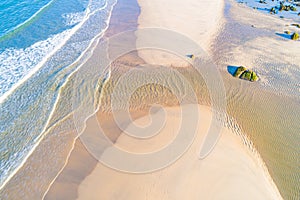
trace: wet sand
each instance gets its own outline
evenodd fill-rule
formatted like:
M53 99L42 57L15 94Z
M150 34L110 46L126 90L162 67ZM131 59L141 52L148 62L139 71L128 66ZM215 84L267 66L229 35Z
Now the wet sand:
M253 196L248 195L249 199L253 198L264 199L268 198L275 199L281 199L277 189L261 162L250 149L251 145L243 140L230 130L224 127L223 134L213 154L205 160L199 160L198 157L200 142L210 123L210 119L211 113L207 107L199 107L200 111L204 114L204 124L197 133L198 140L193 145L186 155L185 155L174 164L160 171L149 174L139 175L135 175L119 172L111 169L97 162L86 150L79 140L76 143L75 147L70 156L67 164L57 178L46 195L44 199L62 199L69 198L73 199L78 197L84 199L111 198L115 199L124 198L150 198L167 199L182 198L220 198L222 194L231 197L239 194L236 189L236 182L239 182L239 192L251 193ZM99 111L96 117L90 118L87 122L87 128L84 133L95 134L95 127L100 123L106 127L107 137L118 145L124 145L134 151L138 143L130 143L129 139L114 123L111 115L104 112ZM146 1L140 1L143 19L139 18L140 25L145 20L144 24L147 28L147 16L146 13L151 11L151 6L147 7ZM148 109L144 110L136 110L132 112L133 119L144 123L145 117L140 118L148 113ZM129 64L131 59L135 58L135 62L131 62L132 67L145 62L134 54L126 60ZM137 54L146 61L155 64L148 56L149 52L144 55L141 51ZM173 22L166 16L164 11L157 12L156 20L159 16L159 12L167 19L166 24L167 25ZM215 35L218 29L212 27L206 35ZM224 152L232 154L232 160L224 159ZM170 116L171 124L175 124L178 118ZM178 108L166 108L171 112L178 112ZM202 41L211 41L211 38L206 38L202 35ZM215 186L211 191L206 187L211 184ZM207 43L207 49L211 48L212 43ZM165 142L164 138L155 142ZM150 150L140 146L140 150ZM165 135L171 134L168 128ZM190 13L179 12L186 16ZM129 121L124 120L124 123L130 125ZM161 27L170 28L170 27L160 24ZM181 30L187 30L191 31L193 30L184 28ZM176 193L179 187L181 188L180 192ZM210 178L209 174L214 174L214 176ZM174 11L179 8L173 7ZM218 195L216 190L221 191ZM257 182L261 184L258 188ZM149 19L150 22L156 22ZM159 0L155 3L159 4ZM138 189L135 185L139 185ZM164 61L169 60L164 58ZM193 22L191 26L195 25ZM196 185L200 187L193 187ZM246 174L245 171L249 170Z

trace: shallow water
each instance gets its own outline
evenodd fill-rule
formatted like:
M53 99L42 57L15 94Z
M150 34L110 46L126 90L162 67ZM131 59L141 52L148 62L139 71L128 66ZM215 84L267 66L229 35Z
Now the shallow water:
M299 147L300 136L299 132L300 128L299 120L300 112L300 99L295 98L288 95L277 94L272 91L258 85L260 83L254 83L236 79L227 74L223 74L226 91L227 111L229 118L234 118L235 122L231 121L227 121L225 125L232 129L235 133L240 134L240 131L245 134L264 161L270 174L284 199L297 199L300 195L299 191L300 165L300 145ZM139 89L132 96L131 109L140 109L149 106L148 104L177 105L178 101L169 89L158 85L146 85ZM211 105L210 95L203 78L192 69L184 69L180 68L178 69L191 84L196 92L200 104L207 105ZM102 96L102 103L100 109L106 110L110 110L110 95L118 79L124 72L121 70L114 72L111 80L102 91L105 95ZM165 77L176 85L180 86L181 81L171 77ZM249 143L245 143L248 147L252 148ZM135 80L132 80L134 86Z
M53 77L49 77L40 72L36 75L36 79L29 81L17 91L21 93L33 87L30 83L36 83L36 90L40 89L46 79L48 83L44 86L48 92L41 92L39 96L29 102L30 108L26 107L22 110L22 104L16 101L14 105L8 104L2 104L14 108L17 103L21 112L28 111L27 115L18 115L14 127L19 126L23 129L22 117L32 119L31 124L36 123L44 125L46 119L41 120L41 116L48 117L50 110L43 104L53 105L54 101L56 108L45 129L46 136L23 167L0 192L0 198L13 199L27 198L29 199L42 198L43 193L57 174L58 170L62 168L66 158L80 129L84 129L83 122L94 110L98 105L96 90L101 88L101 100L100 109L108 111L110 107L110 95L117 80L127 69L129 63L119 63L105 86L97 87L98 79L85 79L81 82L74 81L74 76L82 74L80 70L71 77L65 74L71 74L79 65L75 65L65 71L55 68ZM267 35L269 31L263 32L257 31L252 36L246 33L253 29L246 26L229 22L224 30L226 34L221 34L216 43L218 55L214 57L223 74L227 97L227 111L229 115L235 118L242 130L252 141L264 160L275 182L284 198L291 199L299 197L299 180L300 174L299 145L299 128L298 119L300 115L299 96L293 92L279 93L271 87L267 87L259 82L252 83L235 79L227 73L225 64L230 58L225 56L221 59L217 57L226 55L232 46L238 43L249 40L260 35ZM146 108L149 104L160 104L173 105L178 103L171 91L158 85L148 85L139 89L132 97L131 108L136 109ZM178 69L191 84L195 90L200 104L210 105L210 97L203 78L192 69ZM240 29L241 39L233 36L228 44L228 39L233 30ZM160 77L167 79L175 85L182 86L175 77ZM72 98L75 87L78 92L76 102L83 102L75 105ZM36 116L31 110L36 110L39 105L43 112ZM77 124L74 123L74 112L80 112L81 118L75 120ZM4 116L9 120L16 118L11 112ZM98 58L89 64L97 66ZM285 81L289 77L284 77L280 83L284 85ZM90 110L86 110L84 105L91 105ZM24 96L24 102L32 98ZM98 77L103 84L104 77ZM75 133L67 132L77 128ZM59 93L59 101L54 100ZM16 146L16 151L24 146ZM67 83L63 88L62 86L67 79ZM35 139L42 136L34 135ZM58 57L68 55L63 53ZM26 181L27 185L19 183ZM41 163L34 165L37 160ZM58 78L62 82L55 82ZM54 97L48 99L47 95ZM3 106L3 110L9 109ZM38 132L41 130L34 130L33 132ZM25 142L31 142L30 138ZM135 84L136 79L131 82ZM125 87L123 93L127 92ZM33 131L29 129L28 134ZM34 117L38 117L38 122ZM88 87L92 85L96 87ZM36 187L37 183L40 187Z
M235 53L234 49L246 43L250 43L260 37L271 38L275 40L282 40L274 34L274 31L262 28L254 28L249 24L236 21L231 10L235 3L229 1L226 3L224 15L227 22L223 30L217 38L214 45L215 48L214 59L222 72L226 88L227 100L227 108L228 114L234 118L242 129L242 130L251 140L263 159L271 175L281 194L284 199L298 199L300 196L299 186L300 174L300 136L299 129L300 103L299 86L300 66L293 58L287 59L289 53L289 49L284 49L284 54L281 61L281 57L273 58L273 54L277 55L276 52L269 51L257 47L255 57L262 57L254 61L253 69L264 78L260 81L253 83L237 79L231 76L227 71L227 66L231 64ZM286 73L286 68L293 73ZM265 40L265 45L267 46L269 41ZM273 60L265 59L272 56ZM247 51L243 53L247 56ZM240 60L242 66L243 60Z
M1 150L0 177L0 185L1 189L5 184L19 168L36 147L39 142L45 135L51 126L60 120L64 121L73 110L68 107L70 103L68 101L58 113L55 109L56 105L60 106L59 99L63 94L62 88L79 66L86 58L89 54L89 52L82 53L91 45L95 37L100 37L107 27L112 8L116 1L75 1L50 1L39 6L29 1L14 5L11 1L0 4L0 10L17 9L11 17L18 17L14 15L22 15L21 11L31 9L27 16L19 16L20 21L12 29L8 27L0 39L0 82L1 80L0 97L0 146ZM14 20L11 18L1 18L1 20ZM21 195L23 187L19 187L20 192L17 194ZM4 190L0 190L1 196L5 194ZM16 181L21 181L18 177ZM51 120L52 116L56 118Z

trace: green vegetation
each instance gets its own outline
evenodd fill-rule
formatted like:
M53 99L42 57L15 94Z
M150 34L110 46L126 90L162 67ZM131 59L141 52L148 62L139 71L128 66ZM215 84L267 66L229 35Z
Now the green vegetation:
M240 77L242 79L247 80L253 82L258 80L258 77L255 72L254 72L250 70L245 70L247 71L244 71Z

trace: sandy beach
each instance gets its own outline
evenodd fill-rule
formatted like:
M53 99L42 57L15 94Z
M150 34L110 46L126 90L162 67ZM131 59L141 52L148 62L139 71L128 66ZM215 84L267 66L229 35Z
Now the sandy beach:
M199 119L199 127L194 142L187 152L174 163L167 167L152 173L138 174L123 173L107 167L100 163L96 165L95 169L84 180L79 186L78 195L78 199L181 199L237 199L241 198L246 199L280 199L280 195L274 186L270 183L267 175L254 155L243 143L240 137L236 135L226 128L222 128L222 135L217 145L211 154L203 160L199 159L199 152L201 143L209 128L212 114L209 108L204 106L199 106L199 111L202 115ZM134 140L126 134L122 133L115 144L118 147L133 152L150 152L160 148L171 140L177 132L173 124L180 124L180 108L165 108L167 115L166 124L159 134L150 140L143 142L139 140ZM144 124L148 122L148 117L143 117L136 120L135 123L140 124ZM104 152L103 156L109 155L109 150ZM155 113L152 117L157 117Z
M299 132L300 100L300 70L299 41L296 37L300 29L300 5L298 1L246 0L105 0L97 1L75 0L58 1L50 0L35 2L27 0L12 0L0 6L3 17L0 24L0 102L0 142L0 199L62 199L150 199L264 199L300 199L300 136ZM244 71L243 76L236 76L236 70L245 67L250 71Z
M188 149L180 158L170 165L150 173L135 174L122 172L106 166L96 160L87 150L78 138L66 165L43 198L47 199L139 199L252 199L281 199L280 194L258 153L253 148L248 141L227 128L223 127L219 141L211 154L206 159L199 159L201 145L211 124L212 113L209 107L197 105L200 116L194 141ZM158 0L148 2L144 0L139 0L140 12L137 20L138 28L157 27L175 31L186 36L191 39L208 52L212 52L213 42L221 27L222 29L224 4L223 0L205 1L197 1L191 0L187 2L177 1L166 1L162 2ZM166 124L157 135L147 140L134 139L118 127L110 114L104 114L99 111L97 115L90 118L87 122L87 128L83 132L96 141L98 122L102 125L108 134L107 135L114 144L113 146L129 152L146 153L162 148L176 137L176 129L175 124L180 124L180 107L174 106L172 107L164 107L166 113ZM138 51L138 55L142 60L136 59L135 64L142 63L180 67L187 64L170 53L153 50ZM149 124L148 110L135 110L132 114L133 122L123 120L124 124L129 127L133 124ZM110 148L104 149L102 153L102 157L110 157ZM136 40L137 46L143 39L137 34ZM151 116L157 118L158 111ZM130 64L130 59L125 61Z
M168 0L163 2L159 1L138 1L139 5L141 8L141 14L139 15L138 22L140 29L147 28L160 28L169 30L185 36L196 43L201 48L207 52L211 51L212 42L215 38L222 27L224 22L222 17L223 15L224 1L220 0L208 1L210 0L200 1L189 0L187 1L176 1ZM160 65L181 67L187 65L182 58L179 58L167 52L156 51L152 49L153 50L147 51L148 50L139 51L139 56L147 62L147 63ZM137 47L146 38L140 38L137 33ZM190 54L198 54L192 48Z

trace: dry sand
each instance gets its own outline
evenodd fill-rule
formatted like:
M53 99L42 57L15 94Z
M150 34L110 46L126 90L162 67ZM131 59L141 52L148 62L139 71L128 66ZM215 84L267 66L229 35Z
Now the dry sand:
M241 138L225 128L222 129L222 134L220 139L212 153L203 160L199 159L199 153L202 141L207 132L211 122L212 113L208 107L199 106L199 114L200 112L199 125L195 139L189 150L173 164L163 169L151 173L141 174L137 174L123 173L107 167L100 163L96 167L90 175L86 177L79 187L79 199L242 199L280 199L279 193L269 180L267 174L253 155L243 144ZM167 114L165 126L161 130L158 135L146 141L135 139L123 133L118 139L115 145L130 152L142 153L151 152L158 149L171 142L177 133L177 129L176 124L180 124L180 107L165 108ZM148 117L142 117L133 122L141 125L150 122ZM104 157L110 155L110 151L108 148L103 154ZM156 118L159 113L158 111L152 117Z
M243 143L242 139L226 128L222 128L222 135L213 152L203 160L199 159L201 143L210 125L212 113L209 108L199 105L200 119L196 137L192 145L183 156L170 166L148 174L133 174L120 172L107 167L100 163L86 162L87 166L91 165L92 172L87 176L85 172L76 167L76 162L68 162L69 169L65 173L75 177L81 177L78 192L78 199L242 199L281 199L279 192L259 160ZM140 28L149 27L158 27L172 30L185 35L193 40L200 46L209 52L211 47L211 42L218 31L218 27L222 24L223 0L198 1L192 0L183 1L175 0L155 0L149 1L139 0L141 11L138 21ZM166 145L175 137L176 131L175 125L180 123L179 107L172 108L166 108L167 114L167 123L158 135L148 140L142 140L134 139L123 133L116 140L115 146L129 151L143 153L153 151ZM169 65L186 65L185 61L176 59L170 53L151 51L139 51L138 55L150 64ZM135 123L142 124L149 122L148 116L136 119ZM103 157L109 157L111 152L109 147L103 153ZM91 128L99 125L93 122L86 125ZM81 146L76 146L77 151L87 151ZM80 157L81 153L76 154L72 153L71 157ZM137 34L137 46L142 38ZM65 195L61 194L57 196L63 197ZM112 128L111 131L119 131ZM79 182L75 181L76 187ZM62 192L62 190L51 193Z
M242 139L226 128L222 128L222 135L213 152L203 160L199 159L201 143L210 125L212 112L207 107L199 106L201 116L195 141L189 149L181 158L171 165L163 169L147 174L139 174L123 173L110 168L99 163L91 174L80 184L78 194L80 199L194 199L281 199L279 192L257 157L243 144ZM223 1L219 0L211 1L162 1L158 0L150 1L138 0L142 10L139 19L139 28L154 27L169 29L185 35L194 41L207 51L210 51L210 44L218 30L218 25L222 24L222 18ZM176 135L176 125L180 122L179 107L167 108L167 123L158 135L146 141L133 138L124 133L118 138L114 146L130 152L137 152L141 153L150 152L169 144ZM184 63L168 53L151 50L142 50L137 54L148 63L162 65L179 65ZM134 121L138 124L147 124L150 118L144 117ZM111 151L109 147L101 156L106 157L111 156ZM143 40L137 33L137 47Z
M195 42L199 47L208 52L210 51L211 43L217 34L223 23L222 18L223 14L224 0L200 0L202 1L188 0L183 1L177 0L150 0L152 1L139 0L138 2L141 8L141 13L138 19L139 28L160 28L169 30L185 36L190 40ZM173 55L166 51L154 51L152 49L148 51L143 50L139 52L139 56L145 60L148 64L167 65L165 66L172 65L177 67L188 65L183 59ZM139 33L137 33L137 46L149 39L144 37L139 37ZM178 55L183 57L187 54L196 54L199 52L195 49L192 49L184 55Z

